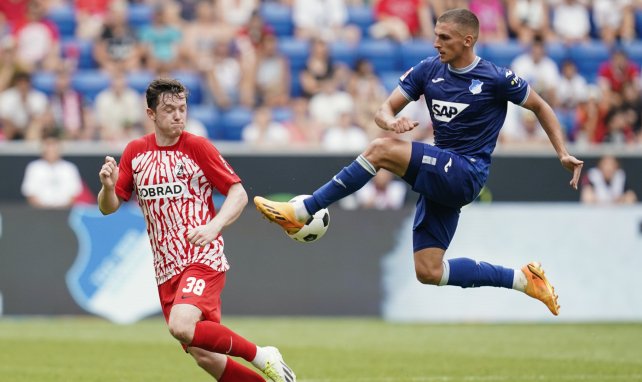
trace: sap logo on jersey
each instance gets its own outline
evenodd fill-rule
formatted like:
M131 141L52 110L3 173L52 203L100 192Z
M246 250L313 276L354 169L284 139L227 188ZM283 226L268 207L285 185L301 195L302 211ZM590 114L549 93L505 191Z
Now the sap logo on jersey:
M434 118L439 121L445 122L449 122L456 116L464 110L470 105L468 104L458 103L454 102L450 102L439 100L433 99L431 108Z
M140 186L138 189L138 195L140 199L147 200L154 199L175 197L183 195L185 193L186 189L185 185L179 182L175 182L173 183L168 183L156 185Z

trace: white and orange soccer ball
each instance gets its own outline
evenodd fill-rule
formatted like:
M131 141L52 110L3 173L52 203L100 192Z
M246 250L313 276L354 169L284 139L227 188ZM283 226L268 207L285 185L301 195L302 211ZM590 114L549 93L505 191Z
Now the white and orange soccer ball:
M293 234L286 234L294 240L305 243L311 243L323 237L328 228L330 220L330 215L328 209L324 208L316 212L305 224L299 231ZM310 195L298 195L290 200L291 203L300 200L307 199Z

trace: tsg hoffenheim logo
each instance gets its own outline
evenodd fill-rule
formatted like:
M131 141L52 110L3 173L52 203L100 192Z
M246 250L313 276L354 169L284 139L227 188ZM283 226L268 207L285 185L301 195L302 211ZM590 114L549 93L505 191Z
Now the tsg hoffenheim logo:
M147 316L161 312L153 268L153 257L143 218L137 205L124 204L116 213L104 217L96 207L74 207L70 216L70 226L77 236L79 244L78 256L66 276L67 284L73 298L82 308L89 312L118 323L133 323Z
M470 92L475 95L481 93L482 91L483 82L476 79L473 79L469 88Z

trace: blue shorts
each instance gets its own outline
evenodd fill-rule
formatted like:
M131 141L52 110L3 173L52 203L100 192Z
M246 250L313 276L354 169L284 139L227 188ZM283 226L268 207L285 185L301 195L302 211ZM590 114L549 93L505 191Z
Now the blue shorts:
M418 142L412 142L412 152L409 166L403 178L420 196L417 202L413 230L413 248L415 252L422 249L435 247L447 249L454 235L458 222L461 207L474 201L484 184L478 179L478 171L466 157L447 151L431 145Z

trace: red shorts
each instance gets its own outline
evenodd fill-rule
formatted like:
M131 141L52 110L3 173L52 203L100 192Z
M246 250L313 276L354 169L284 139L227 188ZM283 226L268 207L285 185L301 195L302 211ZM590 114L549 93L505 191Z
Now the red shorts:
M189 266L181 273L173 277L169 280L158 286L158 290L163 313L167 322L172 308L176 304L189 304L195 306L200 309L205 319L213 322L220 323L221 317L221 302L220 295L224 288L226 275L225 272L218 272L208 266L201 264L194 264Z

